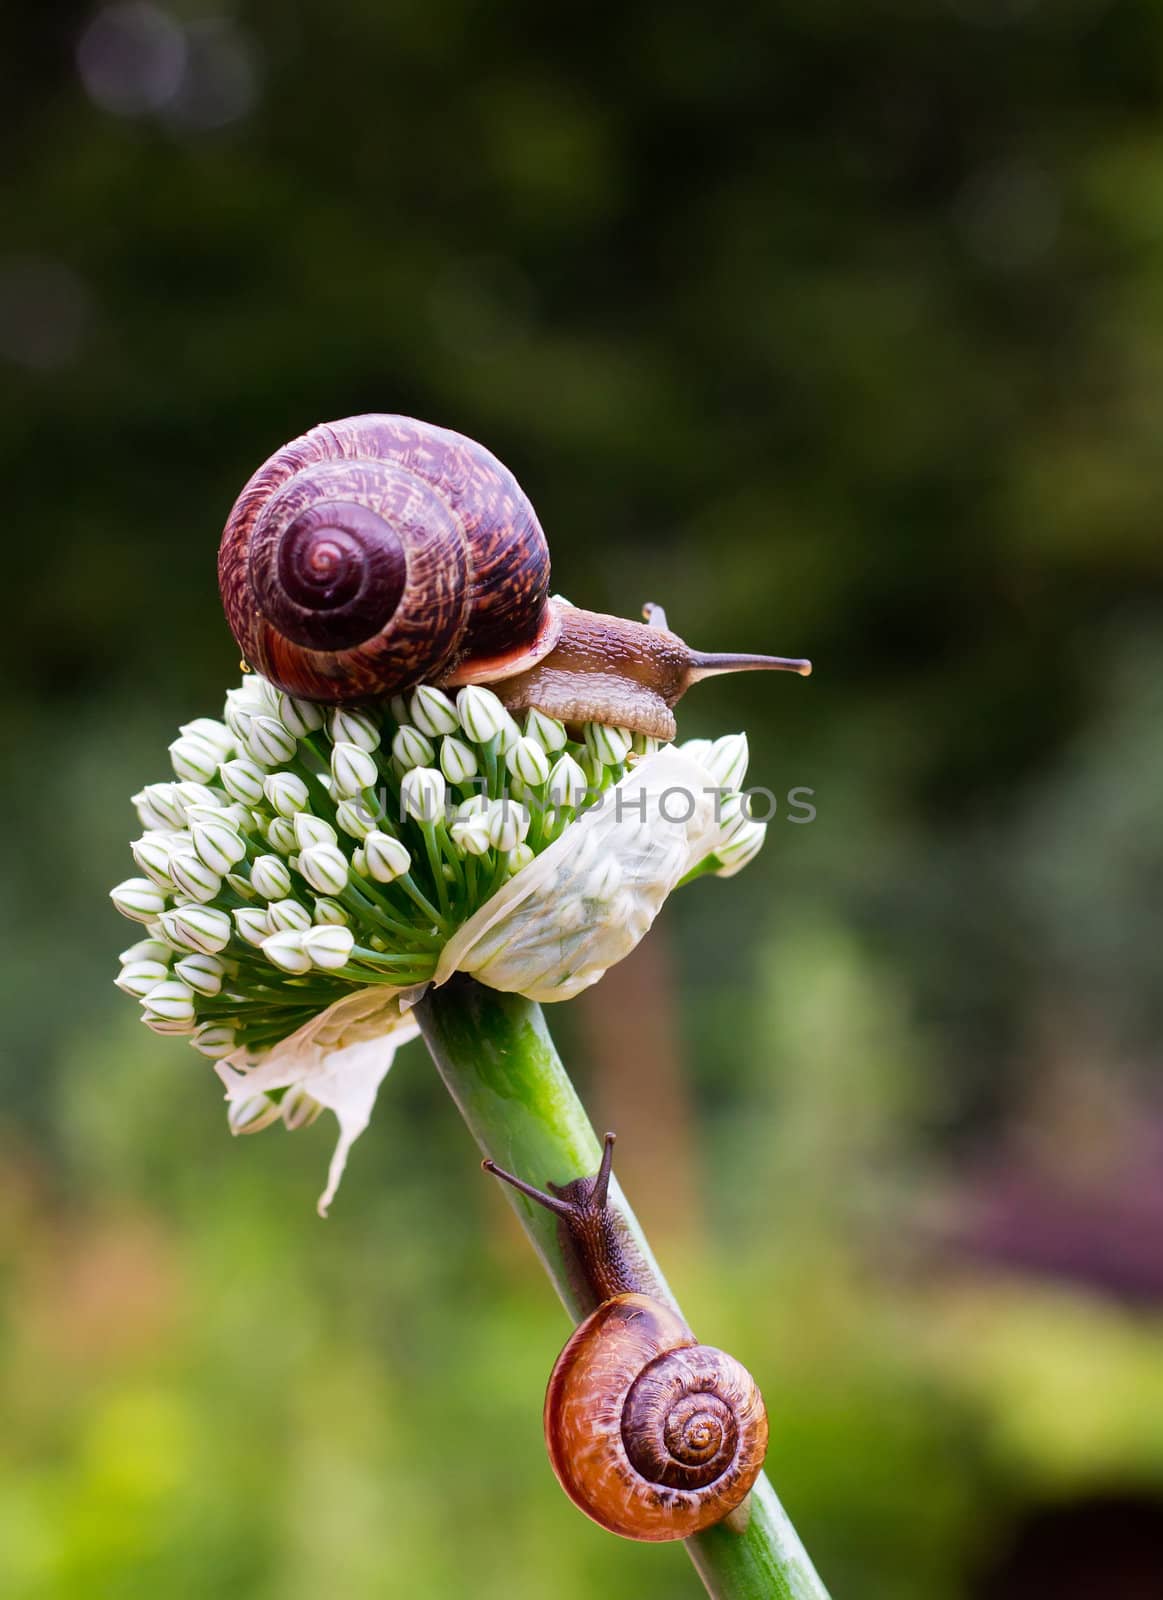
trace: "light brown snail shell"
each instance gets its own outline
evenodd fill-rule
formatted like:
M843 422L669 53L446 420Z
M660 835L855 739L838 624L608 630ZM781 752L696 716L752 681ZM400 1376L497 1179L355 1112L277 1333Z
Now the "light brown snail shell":
M276 452L248 481L229 516L219 550L219 581L227 619L246 661L279 687L298 697L333 702L357 702L395 695L423 682L447 686L486 682L514 712L534 707L572 724L596 720L668 740L675 732L673 706L690 684L712 674L751 668L810 671L809 663L765 656L707 655L691 651L667 626L660 608L648 607L649 625L579 609L549 595L549 551L535 512L510 471L483 447L460 434L406 417L373 414L320 425Z
M614 1135L608 1134L598 1174L543 1193L486 1161L486 1168L558 1215L568 1254L597 1305L564 1346L550 1377L544 1405L544 1429L549 1460L563 1489L583 1512L610 1531L635 1540L661 1541L685 1538L725 1519L743 1503L761 1470L769 1437L763 1399L752 1377L737 1360L717 1348L700 1345L675 1309L644 1290L642 1266L630 1259L607 1205Z

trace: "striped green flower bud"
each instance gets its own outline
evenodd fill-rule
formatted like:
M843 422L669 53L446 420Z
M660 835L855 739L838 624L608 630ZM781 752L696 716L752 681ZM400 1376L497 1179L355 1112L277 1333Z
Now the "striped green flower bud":
M205 905L191 905L163 913L160 920L167 939L178 949L216 955L227 946L231 935L231 919L224 911Z
M464 784L478 774L479 766L476 755L472 747L456 737L447 736L442 739L439 756L440 769L449 782L455 784Z
M538 741L530 736L521 736L505 755L506 766L512 777L532 788L539 787L547 782L550 774L550 764L548 756Z
M459 727L457 709L447 695L437 688L425 685L416 689L412 695L410 705L412 721L421 732L432 738L456 733Z
M407 772L401 782L401 804L404 814L422 823L434 823L443 816L446 793L446 782L442 773L437 769L421 766Z
M218 957L204 954L191 954L178 960L174 967L175 976L197 994L207 997L217 996L226 975L226 967Z
M278 900L289 896L291 888L291 874L285 862L279 855L263 854L255 859L250 871L250 883L255 892L266 901Z
M309 808L309 792L306 783L296 774L284 771L279 771L265 776L263 783L263 792L266 799L276 812L285 817L291 818Z
M378 769L374 756L351 743L343 742L333 746L331 757L331 774L335 793L340 799L357 797L365 790L373 787L377 783Z
M479 745L484 745L491 739L500 734L505 725L508 713L496 695L481 685L469 685L459 690L456 699L456 709L460 724L469 740Z
M368 713L342 706L332 709L328 714L328 731L333 744L352 743L367 752L372 752L379 748L381 741L381 730L376 720Z
M144 876L125 880L110 891L110 897L117 910L125 917L143 923L148 923L159 917L165 909L165 895L159 886Z
M218 774L223 787L232 799L248 807L258 806L264 798L264 773L261 767L247 757L239 757L221 764Z
M362 848L368 876L381 883L388 884L407 873L412 865L409 851L397 838L378 830L369 834Z
M297 900L289 897L272 903L267 907L267 921L271 932L282 931L303 931L312 925L311 913Z
M281 930L272 934L262 942L261 949L269 961L281 970L296 975L301 975L311 970L312 962L303 944L304 934L296 930Z
M434 746L426 736L412 725L404 725L399 728L392 741L392 754L402 774L414 768L430 766L435 758Z
M260 946L263 940L273 931L266 908L244 907L233 911L232 916L239 936L248 944L255 947Z
M324 723L324 709L314 702L293 697L281 691L277 694L277 715L289 732L299 740L322 728Z
M314 890L321 894L338 895L346 888L348 881L348 861L334 844L319 843L302 850L298 859L298 870Z
M354 937L348 928L337 925L316 925L302 935L302 944L313 966L322 970L337 970L345 966L350 958L354 945Z

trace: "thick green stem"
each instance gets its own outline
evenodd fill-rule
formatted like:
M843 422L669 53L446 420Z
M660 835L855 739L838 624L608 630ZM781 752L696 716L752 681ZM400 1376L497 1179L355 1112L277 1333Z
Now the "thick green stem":
M443 987L430 990L415 1010L422 1033L442 1077L483 1154L539 1185L548 1180L561 1184L595 1172L601 1147L550 1037L540 1007L517 996L499 993L459 974ZM687 1551L713 1600L828 1600L826 1592L767 1478L762 1475L750 1496L750 1515L745 1531L738 1533L723 1523L686 1541ZM582 1290L570 1280L553 1215L506 1185L505 1190L570 1315L576 1322L591 1309ZM656 1293L674 1301L615 1176L609 1200Z

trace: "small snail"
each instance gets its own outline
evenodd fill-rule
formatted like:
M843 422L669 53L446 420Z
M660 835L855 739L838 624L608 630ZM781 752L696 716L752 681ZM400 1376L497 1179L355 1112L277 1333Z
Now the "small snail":
M250 479L232 509L219 548L219 579L227 620L246 661L285 691L304 698L351 703L393 695L426 681L448 687L487 682L513 712L535 707L568 723L600 721L666 740L675 737L674 704L691 684L706 676L742 669L810 670L809 662L764 656L698 654L669 630L660 608L647 607L648 625L581 610L549 594L550 554L535 512L511 473L483 447L459 434L402 416L372 414L320 425L276 452Z
M551 1465L565 1492L583 1512L608 1530L628 1538L653 1542L684 1538L724 1519L744 1501L762 1468L768 1437L767 1415L757 1385L740 1363L720 1350L700 1345L676 1311L642 1290L642 1268L630 1259L606 1204L615 1135L607 1133L599 1172L544 1193L485 1160L484 1168L558 1215L571 1265L576 1264L597 1307L573 1333L554 1365L545 1398L544 1428Z

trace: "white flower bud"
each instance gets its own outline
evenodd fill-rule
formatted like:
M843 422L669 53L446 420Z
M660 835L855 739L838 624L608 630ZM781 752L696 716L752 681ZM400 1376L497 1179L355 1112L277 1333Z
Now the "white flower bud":
M237 802L232 801L228 804L200 805L188 805L185 811L187 826L192 830L196 824L223 826L227 826L237 832L244 831L251 831L253 827L253 814L248 808Z
M110 897L117 910L124 916L132 920L144 923L151 922L165 911L166 896L158 885L143 877L126 879L110 891Z
M363 848L363 856L368 875L378 882L387 884L392 882L409 871L411 864L410 853L400 840L377 829L368 835Z
M399 728L392 741L392 753L402 773L417 767L430 766L435 758L434 746L428 738L414 726L406 724Z
M305 781L294 773L279 771L266 776L263 783L263 792L268 802L278 814L290 818L309 807L309 792Z
M488 815L489 835L492 847L503 852L509 852L524 842L530 827L530 815L522 805L507 799L497 799L490 803Z
M131 844L131 852L136 863L151 881L164 890L170 890L173 886L168 870L171 852L167 840L173 836L161 830L154 830Z
M180 726L180 735L199 738L215 751L220 762L229 758L235 751L235 737L229 728L222 722L211 718L201 717Z
M178 781L173 786L174 795L181 808L184 820L188 821L190 808L200 806L216 808L221 806L220 796L204 783L192 781Z
M275 768L288 762L294 758L297 747L297 740L275 716L258 715L252 718L241 740L246 752L257 764L266 768Z
M442 773L435 768L420 766L406 773L401 782L401 804L404 814L424 823L434 823L442 817L446 794L446 782Z
M207 954L218 954L229 943L231 932L231 919L224 911L204 905L194 905L179 908L161 915L161 923L166 936L175 947Z
M551 754L563 749L567 742L566 730L563 723L546 715L534 707L527 712L524 735L537 741L546 753Z
M267 923L271 932L284 931L303 931L312 925L311 915L304 906L292 898L284 898L269 905L267 909Z
M362 845L356 847L352 854L352 871L358 876L365 879L369 876L369 870L367 865L365 849Z
M336 925L319 925L311 928L303 934L302 944L312 964L322 970L337 970L347 964L354 946L354 937L348 928Z
M172 783L156 783L147 786L132 799L145 828L166 828L180 830L185 826L183 807Z
M504 719L500 729L497 748L499 753L503 756L509 752L522 736L520 726L506 709Z
M195 852L174 852L171 859L170 872L176 889L197 903L209 903L222 891L222 875L210 868Z
M717 847L714 853L722 864L715 875L724 878L733 876L740 871L757 855L765 842L768 825L756 821L744 820L731 834L728 840Z
M258 1132L280 1119L281 1107L279 1103L271 1101L267 1095L259 1093L252 1096L234 1099L228 1103L228 1125L232 1134L250 1134Z
M219 875L224 875L245 858L247 851L246 844L238 832L226 821L213 823L193 821L191 830L195 851L204 864Z
M716 740L702 759L704 764L720 788L736 790L740 788L746 775L749 759L749 749L746 733L741 732L734 734L726 735Z
M640 757L656 753L664 741L654 737L635 732L632 741L632 752Z
M172 951L169 945L161 939L147 938L136 943L120 953L118 959L123 966L134 962L149 961L167 963L172 955Z
M266 910L252 907L235 909L232 914L239 935L246 943L256 947L273 931Z
M538 787L547 782L550 774L550 764L548 756L538 741L532 737L524 736L519 738L505 756L506 765L512 777L531 787Z
M585 739L587 747L604 766L615 767L624 763L631 749L632 735L628 730L599 723L587 723L585 729Z
M282 930L271 935L262 942L261 949L269 961L281 970L293 974L300 975L310 971L312 963L303 943L304 936L302 932L294 930Z
M265 854L256 858L251 868L250 883L254 891L265 900L269 901L282 899L290 894L291 878L287 865L280 856L272 854Z
M331 898L319 897L314 900L313 922L320 926L346 926L350 920L348 913L340 903Z
M296 1131L311 1124L319 1115L323 1108L321 1103L313 1098L301 1083L291 1086L279 1102L279 1114L287 1131Z
M298 859L298 871L319 894L339 895L346 888L348 881L348 861L334 844L319 843L302 850Z
M450 836L455 845L466 854L480 857L488 853L491 847L488 819L486 815L477 814L472 816L454 821L450 828Z
M143 1008L140 1020L154 1032L160 1035L178 1036L192 1034L195 1025L191 1019L172 1019Z
M183 735L169 745L169 752L172 766L177 778L209 784L217 773L221 758L216 748L194 735Z
M438 689L427 685L420 685L411 697L411 719L420 731L432 738L456 733L459 727L456 708L448 696Z
M334 745L331 757L331 772L335 793L341 798L354 798L375 785L378 777L378 768L373 755L353 743L343 742Z
M168 967L164 962L156 960L140 960L124 964L115 982L116 986L124 992L138 999L143 999L148 992L168 977Z
M220 991L226 972L225 964L215 956L200 954L191 954L177 961L174 968L175 976L198 994L208 997L216 996Z
M554 806L576 807L584 796L588 785L586 773L573 757L566 753L560 756L551 769L548 780L549 797Z
M341 829L351 837L360 840L364 839L376 829L376 818L371 809L363 799L340 801L336 811L336 819Z
M297 698L280 691L277 696L277 714L290 733L300 739L321 728L324 722L324 709L314 702Z
M144 1010L147 1016L174 1023L193 1023L195 1016L195 994L188 985L175 979L169 979L156 984L144 998Z
M478 815L487 815L490 802L488 796L478 791L461 801L454 812L455 820L461 820Z
M480 685L469 685L459 690L456 699L456 707L461 727L472 742L481 746L500 733L508 717L507 711L495 694Z
M245 756L224 763L220 766L219 774L222 785L232 799L248 807L258 806L264 797L264 772L258 765Z
M277 815L266 824L266 838L272 849L283 855L291 855L298 847L295 830L291 820Z
M328 715L328 732L333 743L351 743L368 752L374 752L381 744L381 731L377 722L370 714L341 706L331 710Z
M446 735L441 742L439 758L440 768L449 782L455 784L465 783L475 776L479 769L476 754L470 746L458 738Z
M230 1027L220 1023L205 1023L195 1029L190 1038L191 1045L203 1055L212 1060L222 1059L232 1053L237 1047L236 1035Z
M336 830L324 819L307 812L300 812L293 820L293 827L296 842L300 850L316 845L325 844L334 846L337 842Z
M509 852L507 860L508 873L511 877L528 865L535 859L533 849L527 844L521 844Z

